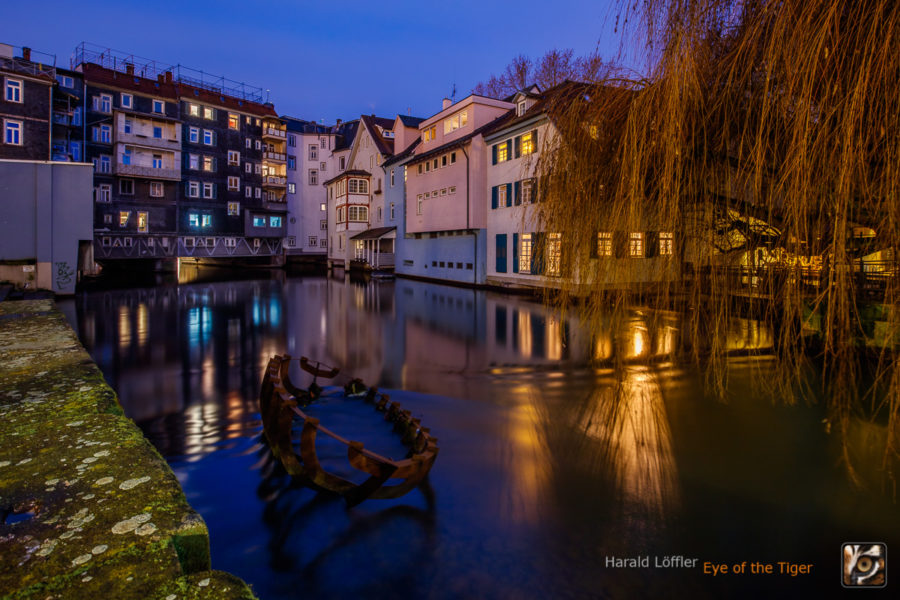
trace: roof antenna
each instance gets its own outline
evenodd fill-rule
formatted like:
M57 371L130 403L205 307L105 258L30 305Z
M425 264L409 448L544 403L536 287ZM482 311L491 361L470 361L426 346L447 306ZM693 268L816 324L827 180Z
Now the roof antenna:
M455 81L452 86L451 97L450 95L451 100L455 103L456 90L456 86Z

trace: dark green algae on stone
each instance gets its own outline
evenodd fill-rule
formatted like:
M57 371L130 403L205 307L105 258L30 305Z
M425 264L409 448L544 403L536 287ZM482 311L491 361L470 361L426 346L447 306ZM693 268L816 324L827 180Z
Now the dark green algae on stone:
M157 598L168 600L187 598L254 598L244 582L225 573L210 570L208 531L201 517L191 509L171 469L132 422L124 417L114 393L51 300L0 303L0 534L0 599L93 598Z

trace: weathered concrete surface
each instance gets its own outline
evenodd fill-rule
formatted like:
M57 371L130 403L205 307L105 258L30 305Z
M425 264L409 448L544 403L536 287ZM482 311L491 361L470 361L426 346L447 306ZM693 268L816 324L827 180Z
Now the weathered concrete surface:
M190 508L172 471L133 423L124 417L117 399L63 317L49 300L0 303L0 599L77 598L241 599L254 597L243 582L225 573L210 570L208 531L201 517Z

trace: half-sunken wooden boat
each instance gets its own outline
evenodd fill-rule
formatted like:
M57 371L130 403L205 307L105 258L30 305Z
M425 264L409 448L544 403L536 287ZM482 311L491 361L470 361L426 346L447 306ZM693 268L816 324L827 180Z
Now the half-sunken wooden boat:
M291 383L289 375L290 355L276 355L270 359L262 381L259 401L265 436L273 454L293 478L314 489L333 492L341 495L351 507L369 498L382 499L397 498L414 489L427 475L438 454L437 439L430 436L429 429L421 426L420 421L375 388L367 388L361 380L355 379L344 386L347 397L359 397L379 411L384 412L384 419L394 423L394 428L409 449L407 459L393 460L366 449L362 442L348 440L320 424L319 419L306 415L302 409L320 396L321 389L316 382L317 377L333 378L339 371L333 368L326 368L303 357L299 360L302 368L313 375L314 379L309 389L301 389ZM333 438L347 447L347 458L351 466L369 476L366 480L358 484L327 471L321 465L316 452L316 439L319 434ZM296 419L302 424L299 442L296 446L292 434Z

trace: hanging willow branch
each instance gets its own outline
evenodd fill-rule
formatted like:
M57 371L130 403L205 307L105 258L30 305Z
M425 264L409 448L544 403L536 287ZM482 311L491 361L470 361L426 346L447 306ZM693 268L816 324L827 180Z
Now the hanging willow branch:
M895 352L899 329L897 253L900 239L900 3L893 1L649 0L625 7L619 22L640 23L652 69L647 80L602 79L583 86L571 84L550 103L551 120L560 134L542 151L539 216L543 230L562 233L563 292L552 299L564 304L577 294L586 318L595 328L634 299L635 285L660 308L680 307L687 315L680 350L704 366L714 389L724 394L727 374L727 328L739 312L771 328L779 366L777 389L787 402L810 398L813 390L827 399L830 429L846 440L851 419L861 415L887 425L883 467L888 476L900 452L900 383ZM672 231L673 261L597 260L598 232L614 236ZM883 301L861 296L862 256L874 253L889 261ZM763 267L755 301L737 301L728 267ZM874 313L881 322L877 344L866 324ZM845 443L844 461L852 477L857 477ZM629 240L618 239L611 246L628 249Z

